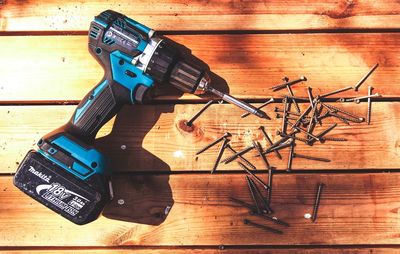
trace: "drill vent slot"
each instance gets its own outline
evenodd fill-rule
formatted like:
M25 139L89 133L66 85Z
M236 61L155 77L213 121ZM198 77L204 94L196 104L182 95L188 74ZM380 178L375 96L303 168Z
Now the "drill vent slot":
M113 39L106 37L105 37L103 42L109 45L113 45L115 42Z
M123 21L119 19L118 18L115 22L115 26L116 25L124 29L125 27L125 25Z
M89 36L95 39L97 39L100 31L100 28L96 27L97 26L92 26L90 31Z

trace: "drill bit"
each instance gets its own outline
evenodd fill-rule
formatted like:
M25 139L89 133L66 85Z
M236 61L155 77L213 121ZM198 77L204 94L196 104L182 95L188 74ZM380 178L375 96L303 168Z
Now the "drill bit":
M265 112L251 105L232 96L228 94L226 94L211 87L208 87L207 90L217 96L222 98L222 100L227 101L225 102L231 103L245 110L250 113L262 118L270 119L266 114Z

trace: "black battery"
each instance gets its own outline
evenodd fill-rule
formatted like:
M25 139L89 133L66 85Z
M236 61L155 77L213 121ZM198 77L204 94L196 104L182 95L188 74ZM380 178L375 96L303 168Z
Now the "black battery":
M95 175L87 181L83 181L48 159L37 151L30 150L21 163L14 177L14 185L28 195L47 207L71 221L79 225L88 223L96 219L103 209L106 203L109 199L108 182L103 176Z

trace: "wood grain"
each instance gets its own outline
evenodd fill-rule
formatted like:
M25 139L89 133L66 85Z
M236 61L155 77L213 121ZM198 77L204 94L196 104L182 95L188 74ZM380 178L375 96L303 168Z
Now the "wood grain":
M367 94L367 85L375 86L375 91L387 97L400 97L400 88L396 84L400 83L400 60L398 52L400 37L400 33L380 33L357 34L341 33L343 34L295 34L251 35L247 34L237 35L192 35L170 36L170 38L192 49L193 53L205 62L209 64L212 70L227 82L231 94L241 98L254 99L261 99L271 96L282 96L286 91L273 93L268 88L281 82L282 77L287 76L294 80L304 74L309 80L305 83L293 86L294 94L301 96L306 95L306 86L313 86L314 92L320 94L357 83L375 63L380 63L379 67L361 88L359 94ZM28 103L34 101L39 101L52 103L73 100L81 100L88 91L100 81L104 72L87 50L87 36L2 36L0 40L0 77L0 103ZM201 99L193 95L183 95L170 91L155 100ZM228 90L223 81L216 81L215 86L223 90ZM342 95L351 96L356 94L352 91ZM21 64L10 64L16 61Z
M384 1L332 1L287 1L283 4L280 0L268 1L231 1L227 0L219 1L215 0L209 1L190 1L186 0L182 1L171 0L165 1L119 1L113 0L106 3L96 0L82 2L72 1L61 3L55 0L45 0L37 4L31 1L6 0L0 2L0 31L59 31L86 30L94 16L107 9L118 11L154 29L161 30L285 30L320 29L343 29L354 28L358 29L377 28L397 28L400 21L399 14L400 4L396 0Z
M13 186L11 176L0 176L0 246L105 246L130 245L155 246L220 245L292 245L293 249L296 245L399 244L399 224L400 190L398 184L400 177L399 173L380 173L378 174L282 174L274 176L272 204L276 216L290 224L289 228L273 225L269 222L250 216L247 210L230 202L228 197L232 196L250 202L250 198L243 174L228 174L214 175L202 174L180 175L115 175L113 182L115 198L105 209L105 216L124 219L124 221L102 217L90 224L83 226L76 226L57 215L28 197ZM320 181L326 184L322 197L317 220L315 224L304 218L304 214L311 212L317 185ZM276 227L284 231L284 235L277 235L243 225L243 218L250 218L257 222ZM166 204L173 205L167 217L163 217ZM116 204L119 199L124 199L124 205ZM160 224L153 224L161 219L166 219Z
M207 171L211 169L219 149L218 145L196 157L195 152L225 133L230 132L233 136L231 140L232 147L239 150L251 144L252 139L259 140L265 149L266 143L261 133L257 128L261 125L265 126L267 131L274 140L278 139L274 131L281 127L281 119L264 120L251 116L244 119L240 118L241 110L229 104L213 104L194 124L194 129L188 128L181 122L190 117L201 108L202 104L167 105L148 105L125 107L114 120L104 126L99 133L96 146L111 160L113 170L118 172L127 171ZM398 129L400 122L400 102L374 102L372 106L372 122L369 126L364 123L347 126L333 118L326 119L322 127L318 126L314 133L317 133L336 121L339 125L327 136L347 138L347 142L327 142L323 144L317 143L313 146L308 146L297 141L296 153L331 159L331 163L310 161L303 159L294 159L293 169L303 170L324 169L342 170L353 169L392 169L400 166L399 147L400 135ZM45 134L64 124L71 116L75 106L1 106L0 114L0 173L13 173L28 150L36 147L36 141ZM361 116L365 116L367 107L366 103L357 104L351 103L336 105ZM287 149L282 151L283 160L278 160L274 154L267 155L271 164L279 169L286 169ZM253 157L256 151L244 155L259 168L263 168L261 160ZM220 164L219 170L238 170L237 163ZM273 110L274 106L282 107L279 103L267 107L266 112L274 118ZM127 146L123 151L121 145ZM231 153L227 150L225 156ZM40 116L46 116L45 120Z

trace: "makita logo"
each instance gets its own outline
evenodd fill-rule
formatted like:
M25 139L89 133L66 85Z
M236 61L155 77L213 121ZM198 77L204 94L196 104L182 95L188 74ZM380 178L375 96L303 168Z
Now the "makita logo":
M41 172L36 170L34 167L30 166L29 170L28 168L29 172L30 172L35 175L37 176L48 183L50 183L51 176L49 176Z

